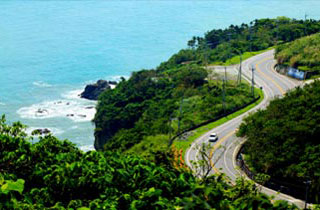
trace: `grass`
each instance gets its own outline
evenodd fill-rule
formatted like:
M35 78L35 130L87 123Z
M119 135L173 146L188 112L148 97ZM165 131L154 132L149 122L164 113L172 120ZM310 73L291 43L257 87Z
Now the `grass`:
M263 100L264 96L263 91L260 89L256 88L255 92L259 94L260 95L260 99L254 103L242 109L216 121L204 126L197 129L193 131L193 134L187 138L187 140L180 141L176 141L173 143L176 148L178 149L182 149L183 151L183 157L184 157L186 150L190 147L192 142L210 130L218 126L223 124L228 121L237 117L251 109L257 105Z
M229 59L224 62L216 62L211 65L216 65L227 66L234 65L240 63L240 56L238 55L236 56L235 56ZM271 47L267 48L268 49L252 52L244 52L242 55L242 59L243 61L249 58L262 53L272 49L274 49L274 47Z
M169 137L168 135L164 135L160 134L161 135L149 136L144 137L142 141L137 144L136 144L124 153L131 154L135 154L153 161L155 157L154 157L153 153L159 151L163 151L167 150L168 147Z

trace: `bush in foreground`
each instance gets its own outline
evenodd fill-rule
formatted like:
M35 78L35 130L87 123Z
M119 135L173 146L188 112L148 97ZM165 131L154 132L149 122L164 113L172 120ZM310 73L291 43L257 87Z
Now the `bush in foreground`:
M85 153L81 151L71 143L67 141L61 141L52 136L40 137L37 143L31 144L30 139L23 131L24 126L19 123L15 123L11 126L6 124L4 116L0 122L0 209L42 209L46 208L57 209L178 209L295 209L284 202L275 202L273 205L268 197L258 192L252 183L240 179L235 186L228 185L223 176L213 176L202 184L188 171L180 171L172 168L168 159L162 159L161 163L153 162L134 156L129 155L125 156L118 153L108 152L98 152L92 151Z

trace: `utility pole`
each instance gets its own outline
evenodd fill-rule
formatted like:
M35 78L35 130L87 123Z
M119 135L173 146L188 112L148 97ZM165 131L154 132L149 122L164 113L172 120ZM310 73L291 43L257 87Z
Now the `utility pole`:
M171 134L172 126L171 128L172 122L172 115L170 115L169 120L168 124L169 122L169 142L171 139Z
M180 132L180 123L182 116L182 110L183 96L180 103L179 113L178 120L178 135Z
M213 45L213 43L211 43L208 41L203 42L205 43L205 47L204 45L205 51L204 55L205 59L204 57L205 61L205 66L207 67L209 63L210 50L211 48L209 47Z
M240 63L238 77L238 84L241 84L242 72L242 55L240 51L239 50L240 59Z
M224 76L226 83L227 86L227 78L226 65L224 68Z
M205 59L205 65L207 68L208 64L208 46L206 42L205 45L205 55L204 53Z
M240 72L240 75L239 80L241 85L242 71L242 55L240 51L240 70L239 68Z
M225 69L225 76L223 80L223 109L225 114L226 112L226 99L225 101L226 95L226 90L225 92L226 86L225 88L226 84L226 66Z
M307 209L307 205L308 195L309 185L310 187L311 181L309 180L304 182L306 185L305 202L305 206L304 209Z
M308 16L306 12L305 15L305 20L304 27L304 31L305 37L307 35L306 30L307 27L306 26L307 22L306 21Z
M279 31L279 23L277 22L279 22L277 18L276 21L276 40L275 45L277 45L279 39L278 35Z
M255 70L253 66L251 67L252 71L252 85L251 90L253 98L255 97L254 94L254 83L255 85L254 80L254 70Z
M249 32L250 36L249 36L250 50L250 54L252 51L252 24L251 23L253 22L250 22L249 28Z

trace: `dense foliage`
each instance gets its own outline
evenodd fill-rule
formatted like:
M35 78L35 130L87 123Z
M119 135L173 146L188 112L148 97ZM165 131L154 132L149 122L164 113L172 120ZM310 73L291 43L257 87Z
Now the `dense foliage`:
M115 89L105 91L100 97L98 102L96 115L94 121L96 125L95 135L96 139L95 144L96 148L101 149L105 143L108 150L118 150L123 151L146 139L151 139L147 137L163 134L169 135L201 123L233 109L251 101L252 99L249 86L246 84L236 85L235 81L228 81L226 88L226 104L225 109L222 104L223 90L222 81L214 80L207 80L208 71L197 65L187 65L169 71L161 72L153 70L145 70L138 72L134 72L128 80L124 80L119 83ZM168 144L168 136L164 139L163 144Z
M320 80L315 82L302 88L298 88L286 94L285 98L273 100L266 110L261 110L246 118L240 127L238 134L246 137L247 141L245 145L246 151L248 158L248 162L257 172L269 174L270 176L279 180L291 181L293 183L303 183L303 181L311 180L311 195L320 203L320 138Z
M185 49L172 56L168 61L161 64L158 68L159 71L163 71L167 69L171 69L188 62L205 64L225 61L232 57L239 55L239 53L263 50L280 43L290 42L304 36L320 32L320 21L312 20L297 20L284 17L279 17L275 19L260 19L252 21L250 24L242 24L239 26L232 25L225 29L215 29L207 32L204 37L193 37L188 43L189 49Z
M223 92L222 81L207 80L207 71L200 66L207 63L223 62L232 57L237 56L240 52L264 50L279 43L289 42L306 35L315 33L320 31L320 21L310 20L304 21L281 17L274 19L262 19L238 26L233 25L225 29L215 29L206 33L204 37L194 37L188 43L189 49L184 49L174 55L166 62L162 63L156 70L144 70L134 73L127 81L123 80L115 89L104 92L100 97L94 122L96 126L95 135L95 149L101 149L105 146L109 150L125 151L141 142L159 142L159 136L163 139L162 144L172 135L180 131L205 121L243 104L251 100L249 88L244 85L236 87L228 84L226 98L227 104L224 109L222 102Z
M272 204L268 197L259 193L252 183L242 180L238 180L236 185L230 186L225 182L223 176L213 177L207 179L206 183L201 183L187 171L179 171L172 167L165 155L159 157L159 161L155 163L135 156L125 156L118 153L92 151L85 153L66 140L61 141L52 136L40 137L39 141L33 144L23 131L23 127L20 123L16 123L12 126L7 125L3 116L0 122L0 209L79 209L83 210L90 209L214 209L295 209L284 202L277 202Z
M319 54L320 50L320 33L314 35L308 36L280 46L276 50L276 56L278 64L290 66L301 70L305 70L314 71L318 74L320 74L320 58Z

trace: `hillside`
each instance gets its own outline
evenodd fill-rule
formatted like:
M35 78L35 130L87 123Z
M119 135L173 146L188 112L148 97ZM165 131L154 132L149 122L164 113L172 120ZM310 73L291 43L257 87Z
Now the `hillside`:
M127 80L121 81L115 89L105 91L100 97L98 102L97 111L94 121L96 125L95 136L96 137L95 146L98 149L103 149L112 150L125 151L140 142L147 139L151 141L155 138L161 138L160 145L167 147L170 135L172 136L179 132L241 106L253 100L249 84L244 83L237 85L236 81L229 80L226 85L225 108L223 105L223 82L216 79L208 80L208 71L198 65L190 65L177 68L169 71L161 72L153 70L147 70L136 72Z
M272 100L266 110L261 110L247 117L241 125L238 134L247 139L245 146L246 161L256 173L264 173L281 182L291 183L295 186L301 186L305 188L304 181L311 181L310 195L314 202L320 202L320 170L319 170L320 156L320 80L315 82L302 88L298 88L292 91L288 92L284 98Z
M143 148L147 145L156 144L152 149L164 148L168 143L169 138L180 131L221 115L245 104L252 100L249 85L245 83L239 85L234 81L228 81L223 92L224 85L222 79L208 79L211 72L203 66L209 63L229 62L231 58L235 58L240 52L265 50L278 43L290 42L307 34L312 34L320 31L320 22L313 20L302 21L283 17L275 19L266 19L254 20L250 25L244 24L237 26L232 25L225 29L215 29L206 33L203 37L193 37L188 43L189 48L181 50L167 61L160 64L156 69L134 72L128 80L123 79L115 89L106 91L100 96L94 121L96 127L95 132L95 149L126 151L141 142L146 142L140 147ZM246 58L250 57L249 53L244 53ZM225 93L225 105L223 102Z
M162 71L179 66L186 62L197 63L203 65L214 63L223 63L240 54L240 53L260 51L279 44L291 42L302 37L320 32L320 21L310 19L308 20L301 20L291 19L284 17L279 17L274 19L257 19L249 23L251 24L231 25L225 29L214 29L208 32L202 37L193 37L188 43L188 49L184 49L173 55L168 61L161 63L157 69ZM239 57L236 61L239 62Z
M305 71L312 71L316 74L320 74L320 58L319 54L320 50L320 33L308 36L307 36L286 44L285 45L281 45L276 48L276 57L278 64L283 65L287 65Z
M214 176L203 181L196 178L188 171L180 171L171 166L171 162L165 154L155 163L138 157L109 152L100 152L92 151L85 153L81 151L74 145L67 140L61 141L52 136L40 137L39 141L35 142L23 132L24 126L17 122L12 125L7 124L3 116L0 120L0 209L76 209L80 210L99 209L284 209L297 209L282 201L272 202L267 196L259 193L252 183L242 180L232 186L227 183L223 176Z

